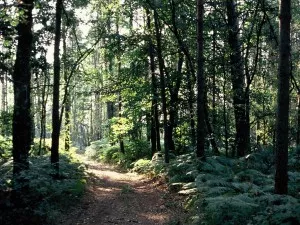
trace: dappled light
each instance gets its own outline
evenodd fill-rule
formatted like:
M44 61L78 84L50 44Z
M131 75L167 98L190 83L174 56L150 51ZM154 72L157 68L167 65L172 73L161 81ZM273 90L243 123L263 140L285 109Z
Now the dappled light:
M64 218L59 224L99 224L103 225L114 224L141 224L148 225L163 224L177 217L176 213L181 208L171 207L172 206L167 207L166 204L170 203L170 200L163 199L166 187L161 185L157 186L155 181L147 180L144 176L133 173L125 173L119 172L112 166L96 163L91 161L87 161L90 169L89 171L92 175L93 179L91 180L87 191L87 195L80 204L86 206L82 208L77 208Z
M0 0L0 225L201 225L300 225L300 0L213 0L6 0Z

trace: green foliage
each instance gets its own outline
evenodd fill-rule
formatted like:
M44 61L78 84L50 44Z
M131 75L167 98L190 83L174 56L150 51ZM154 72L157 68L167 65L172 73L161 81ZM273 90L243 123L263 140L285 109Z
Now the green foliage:
M193 162L191 153L186 155L183 155L179 157L178 156L178 160L173 162L169 167L168 170L168 175L170 178L170 183L184 182L188 183L189 182L194 181L195 177L194 178L193 174L189 173L191 171L195 171L197 168Z
M204 209L205 217L205 224L215 225L218 224L243 224L248 220L248 216L254 213L259 206L254 203L253 199L249 197L245 194L241 194L231 197L226 197L228 198L222 196L218 197L206 198L202 200L201 205L202 209Z
M26 205L26 210L17 213L27 218L34 217L42 219L44 224L54 224L61 212L61 211L74 204L74 199L79 199L84 192L86 181L85 168L79 161L67 154L63 154L60 158L60 175L59 179L54 179L53 175L54 173L53 169L49 161L49 158L45 156L39 157L30 157L30 166L29 170L23 171L17 179L24 182L17 182L12 187L12 162L9 162L1 166L0 171L1 177L0 188L0 192L3 191L8 190L13 187L16 193L17 192L21 191L22 200L22 204ZM3 217L0 216L0 221L8 216L12 213L9 208L7 208L8 212L3 213ZM27 214L21 214L26 212Z
M110 121L110 133L109 135L111 142L115 142L119 140L119 138L123 138L128 132L130 130L133 128L133 124L132 123L129 119L122 117L113 117Z
M145 159L141 159L137 160L137 161L133 163L133 167L132 171L135 172L143 174L145 174L149 172L150 172L151 168L151 160Z
M121 153L119 145L110 146L108 139L104 139L92 143L91 145L86 148L85 153L88 157L94 159L102 161L106 163L110 163L118 165L124 168L131 168L135 165L132 163L138 160L144 158L149 159L151 155L150 147L148 142L143 140L137 140L130 142L125 142L125 154Z
M130 161L132 161L133 162L142 158L146 158L149 159L151 158L151 154L149 142L148 142L145 140L136 140L129 142L125 147L125 151L126 157L128 157Z
M109 148L110 144L108 139L103 139L96 141L92 142L90 146L86 147L85 151L85 155L90 159L95 159L99 158L99 155L102 149L104 149Z
M273 163L273 153L270 151L253 153L240 159L230 159L220 156L207 157L205 161L199 161L193 160L191 154L183 155L179 157L173 162L168 171L170 178L170 182L186 182L194 181L188 188L194 188L194 183L198 190L198 195L190 195L185 205L190 211L194 211L194 215L190 219L190 224L205 224L209 225L238 224L247 224L251 225L260 224L300 224L300 172L297 166L297 154L291 151L289 157L291 171L289 173L289 196L274 195L274 168L271 164ZM186 174L196 174L196 179L187 180Z
M35 138L32 146L30 151L30 155L35 156L41 155L45 155L50 154L51 148L51 139L45 139L45 142L42 141L42 146L40 146L40 139L36 138Z
M5 136L7 137L12 135L12 119L13 115L12 112L5 111L1 111L0 117L1 131L1 135Z
M0 164L2 159L3 160L6 161L7 160L11 157L12 147L12 140L10 138L6 138L0 135Z

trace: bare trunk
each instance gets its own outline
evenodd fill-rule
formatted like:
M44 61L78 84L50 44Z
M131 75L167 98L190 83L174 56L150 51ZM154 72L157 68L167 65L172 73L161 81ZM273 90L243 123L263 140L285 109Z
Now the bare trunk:
M152 155L157 151L161 151L160 138L159 125L158 104L157 82L157 80L155 72L155 61L154 46L151 37L152 32L151 23L151 19L149 10L147 10L147 27L149 34L149 48L150 68L151 78L152 96L151 117L151 149Z
M249 146L249 135L247 131L249 125L247 122L246 107L245 90L245 77L243 67L243 60L241 54L238 32L239 31L237 14L234 0L227 0L226 2L228 21L228 41L231 52L230 58L231 72L231 76L233 92L233 101L235 117L236 134L235 143L237 152L237 156L241 157L245 155L248 150Z
M276 128L276 162L275 185L275 194L287 194L288 190L288 140L289 108L289 91L291 70L290 63L291 58L290 55L291 52L290 39L291 7L291 0L281 0L280 13L280 34L279 57L279 69L278 98L277 103L278 111L277 109Z
M60 50L61 30L61 23L63 3L63 0L57 0L56 5L56 21L55 32L54 55L54 74L53 93L52 126L52 135L51 158L51 162L56 170L58 176L59 168L59 141L60 129L59 106L59 99L60 77L60 58L59 54Z
M197 89L198 93L197 98L197 148L196 153L198 158L204 158L205 156L205 87L206 85L204 73L204 60L203 49L204 51L203 44L204 43L203 36L203 16L204 12L203 1L201 0L197 0L197 64L198 68L197 73Z
M13 125L13 174L18 175L22 171L28 169L29 165L28 160L28 156L31 144L32 128L31 105L31 98L30 93L31 73L30 62L32 46L32 20L33 0L24 0L18 4L19 11L23 13L22 17L17 27L18 37L18 41L15 65L14 66L13 78L14 82L14 102Z
M164 64L162 53L161 34L159 21L158 16L156 11L155 10L154 15L155 28L157 47L157 55L159 63L160 77L161 92L162 110L163 114L164 134L164 138L165 158L165 162L169 164L169 139L170 141L169 132L169 127L167 115L166 91L165 79Z

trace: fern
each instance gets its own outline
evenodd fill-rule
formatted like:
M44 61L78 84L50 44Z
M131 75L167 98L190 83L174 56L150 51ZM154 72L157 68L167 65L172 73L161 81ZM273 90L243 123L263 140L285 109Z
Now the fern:
M211 197L216 197L222 195L233 195L235 191L231 188L229 187L225 187L217 186L219 187L207 188L206 192L206 196Z
M242 224L246 222L250 215L256 212L260 205L255 204L252 198L248 197L246 194L242 194L231 197L218 196L218 197L205 198L202 202L201 206L205 213L205 220L208 224L212 225L231 224Z

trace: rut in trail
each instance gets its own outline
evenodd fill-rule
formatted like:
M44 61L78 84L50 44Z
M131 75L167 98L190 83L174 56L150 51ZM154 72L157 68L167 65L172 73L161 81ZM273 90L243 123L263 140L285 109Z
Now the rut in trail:
M119 172L111 166L88 161L89 172L90 176L89 180L88 189L81 203L77 205L74 209L70 208L70 213L62 218L59 224L70 225L80 224L95 225L112 225L116 224L123 225L132 225L136 224L147 225L182 224L185 214L180 205L180 200L175 196L166 192L166 185L158 182L154 182L140 175L133 173L125 173Z

